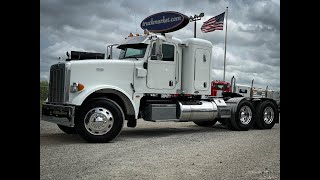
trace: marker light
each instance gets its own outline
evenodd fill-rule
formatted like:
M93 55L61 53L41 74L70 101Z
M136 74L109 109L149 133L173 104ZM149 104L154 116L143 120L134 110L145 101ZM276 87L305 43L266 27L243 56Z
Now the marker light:
M71 86L71 92L74 93L80 91L84 89L84 85L80 83L73 83Z

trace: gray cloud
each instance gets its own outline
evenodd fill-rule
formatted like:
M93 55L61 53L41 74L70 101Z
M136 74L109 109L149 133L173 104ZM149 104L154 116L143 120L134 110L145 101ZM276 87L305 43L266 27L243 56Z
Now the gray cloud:
M204 12L205 16L201 20L197 21L197 37L208 40L214 44L213 51L212 79L218 79L222 80L223 76L224 46L225 30L207 33L203 33L199 30L203 22L214 16L224 12L228 5L228 20L227 56L226 67L226 80L229 82L232 76L236 76L238 83L250 85L253 78L256 86L264 87L268 86L276 89L280 88L280 0L261 0L257 1L245 0L230 1L222 0L209 0L199 1L195 0L175 1L165 0L152 2L145 0L130 1L126 0L114 0L108 1L98 0L94 1L78 0L70 0L66 1L58 0L40 0L40 79L48 79L49 66L59 61L58 57L66 58L65 52L72 50L101 52L105 53L107 44L120 43L130 32L135 33L142 33L140 23L143 19L152 14L163 11L178 11L188 16ZM193 37L194 21L182 29L171 33L174 37L182 39Z
M253 22L257 22L274 28L277 30L280 30L280 18L279 20L280 14L280 6L275 3L271 1L263 0L265 1L255 1L255 3L251 6L250 7L248 13L250 13L249 19L253 20Z

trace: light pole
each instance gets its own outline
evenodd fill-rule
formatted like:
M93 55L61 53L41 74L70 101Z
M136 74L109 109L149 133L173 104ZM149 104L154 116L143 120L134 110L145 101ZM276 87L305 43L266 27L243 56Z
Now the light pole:
M192 16L188 17L190 18L190 22L194 21L195 22L194 25L194 38L196 38L196 21L202 19L200 18L204 16L204 13L200 13L199 15L194 15L194 17Z

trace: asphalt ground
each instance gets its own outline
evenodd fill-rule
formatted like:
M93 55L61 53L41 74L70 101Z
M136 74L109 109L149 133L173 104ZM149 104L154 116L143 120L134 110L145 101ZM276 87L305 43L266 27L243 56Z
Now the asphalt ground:
M248 131L231 131L218 123L213 127L207 128L198 126L191 122L149 122L139 119L136 128L132 128L124 127L120 135L110 143L98 144L87 143L77 135L70 135L64 133L54 124L40 120L40 179L153 179L270 179L280 179L280 124L276 124L271 130L263 130L251 129Z

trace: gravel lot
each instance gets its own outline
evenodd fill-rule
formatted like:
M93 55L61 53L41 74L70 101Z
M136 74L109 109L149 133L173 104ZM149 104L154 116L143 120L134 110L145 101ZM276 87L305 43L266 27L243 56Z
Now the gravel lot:
M214 127L210 128L199 127L192 122L183 122L179 123L169 122L147 122L139 119L136 128L131 128L125 127L119 136L110 143L100 144L93 144L87 143L77 135L69 135L64 133L54 124L40 120L40 179L101 179L105 180L110 179L162 179L164 180L173 179L280 179L280 124L276 124L272 130L257 130L253 129L245 132L233 131L224 128L221 124L217 123Z

